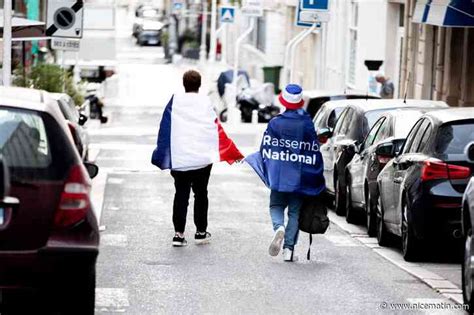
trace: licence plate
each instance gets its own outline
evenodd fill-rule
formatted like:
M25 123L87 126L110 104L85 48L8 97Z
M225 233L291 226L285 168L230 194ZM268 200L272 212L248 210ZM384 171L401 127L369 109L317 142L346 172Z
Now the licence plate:
M0 225L3 225L5 220L4 219L4 208L0 208Z
M158 44L158 40L154 39L152 39L147 42L151 45L153 45Z

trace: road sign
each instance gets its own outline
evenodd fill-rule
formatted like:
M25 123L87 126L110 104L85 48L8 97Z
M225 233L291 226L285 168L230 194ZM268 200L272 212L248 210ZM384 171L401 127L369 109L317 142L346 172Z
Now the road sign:
M47 13L46 34L48 36L74 38L82 38L83 32L83 4L82 0L77 1L73 0L49 0L48 3Z
M262 0L244 0L243 2L241 11L243 15L253 17L262 17L263 15L263 5Z
M56 38L55 38L51 38L51 44L52 48L56 50L73 51L79 51L80 47L80 41L77 39Z
M319 28L321 25L321 23L328 22L330 17L329 11L321 9L315 9L316 7L321 8L328 8L328 0L300 0L298 7L296 9L296 26L303 27L310 27L317 23Z
M329 0L301 0L301 6L302 10L328 10L328 4Z
M183 9L184 5L183 1L181 0L173 0L173 11L181 11Z
M235 12L236 8L234 7L227 6L225 7L221 7L220 10L220 17L221 23L234 23L235 21Z

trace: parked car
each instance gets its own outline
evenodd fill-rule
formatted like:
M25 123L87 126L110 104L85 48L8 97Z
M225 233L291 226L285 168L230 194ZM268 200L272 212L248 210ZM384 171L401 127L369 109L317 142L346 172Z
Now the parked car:
M331 132L333 131L338 118L348 104L344 102L337 102L329 101L324 103L317 113L313 120L316 132L322 129L322 130L326 129ZM327 142L328 138L319 137L320 143L323 144Z
M326 102L335 100L356 99L380 99L380 96L372 94L369 94L358 91L348 90L343 92L339 91L335 92L334 91L316 90L309 90L304 92L303 97L305 101L304 107L313 119L320 109Z
M474 177L472 177L467 187L463 197L462 208L462 213L461 217L462 221L462 230L463 238L465 243L462 267L462 284L464 304L468 305L470 314L474 313L474 285L473 280L474 272L472 262L472 257L474 254L474 244L472 240L472 228L474 225ZM466 153L470 162L474 163L474 142L467 147Z
M137 42L140 46L149 45L161 45L161 34L164 24L158 21L146 20L139 27L137 31Z
M369 236L375 236L376 230L376 222L375 206L378 199L377 176L390 159L382 156L377 157L375 151L378 144L390 140L395 144L395 152L399 151L412 127L422 115L432 109L421 108L417 109L413 108L401 108L396 110L385 113L380 118L374 125L363 142L357 148L355 156L346 168L346 220L351 223L355 221L355 209L363 209L367 219L367 227Z
M137 37L145 22L161 22L161 21L163 17L159 9L154 7L150 5L140 5L137 9L135 13L135 19L132 28L132 36Z
M445 241L461 237L461 215L462 197L474 168L474 163L467 158L465 150L469 143L474 141L474 110L466 108L453 108L427 113L418 121L410 132L400 153L396 154L394 148L395 144L389 143L380 144L376 150L378 156L394 157L380 173L377 180L380 193L377 208L379 243L384 246L389 232L402 237L403 257L409 261L416 260L422 258L425 246L435 239Z
M0 151L2 162L8 165L11 181L9 196L18 199L18 204L11 207L2 207L3 211L0 221L0 287L4 296L11 290L33 288L45 293L45 297L53 302L48 308L48 312L56 311L56 307L60 309L60 313L69 313L72 305L79 314L94 314L96 260L99 249L99 235L97 221L90 199L91 178L97 175L99 169L93 164L83 162L77 152L67 124L54 99L46 92L32 89L0 87ZM29 306L25 300L21 306ZM35 304L35 312L39 311Z
M86 124L88 117L81 113L80 112L73 100L69 95L62 93L55 93L50 95L56 100L63 115L67 122L70 131L79 154L84 161L88 161L89 147L89 136Z
M412 100L389 100L367 99L358 99L354 100L349 100L331 101L346 107L340 116L333 131L329 129L318 128L318 136L321 142L328 139L326 143L322 144L320 149L323 157L324 165L324 175L327 187L327 192L334 197L336 214L340 215L345 215L346 211L346 191L345 172L347 164L351 161L356 151L356 147L363 141L374 124L385 112L392 111L404 107L438 107L447 106L444 102Z

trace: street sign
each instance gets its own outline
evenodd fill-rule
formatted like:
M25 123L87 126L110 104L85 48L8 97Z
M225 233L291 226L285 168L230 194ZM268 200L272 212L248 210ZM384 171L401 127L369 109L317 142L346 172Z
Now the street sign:
M234 23L235 21L235 12L236 8L234 7L227 6L225 7L221 7L220 10L220 17L221 23Z
M317 23L317 28L321 27L321 23L328 22L330 17L329 11L327 10L328 4L328 0L300 0L297 8L296 9L296 26L303 27L310 27Z
M173 0L173 11L181 11L183 9L184 5L183 1L181 0Z
M301 6L302 10L328 10L328 0L301 0Z
M83 32L83 4L82 0L77 1L73 0L48 0L46 30L46 36L74 38L82 38Z
M263 0L244 0L243 2L241 11L243 15L251 17L262 17L263 15Z
M56 38L51 38L51 43L52 49L58 50L71 51L79 51L80 47L80 41L77 39Z

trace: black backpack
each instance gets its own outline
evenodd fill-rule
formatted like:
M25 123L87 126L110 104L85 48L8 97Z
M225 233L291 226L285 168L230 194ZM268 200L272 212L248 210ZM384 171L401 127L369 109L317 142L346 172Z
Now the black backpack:
M299 221L299 229L304 232L309 233L309 248L307 254L307 260L310 260L310 254L312 242L312 234L323 234L327 231L330 222L327 215L327 210L326 203L323 192L319 196L306 196L304 197L302 206L300 210Z

